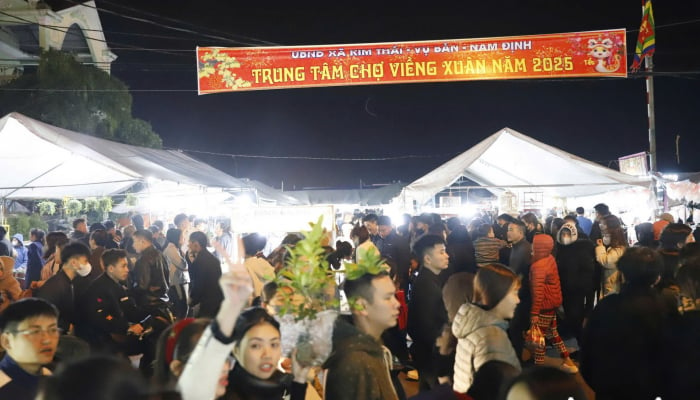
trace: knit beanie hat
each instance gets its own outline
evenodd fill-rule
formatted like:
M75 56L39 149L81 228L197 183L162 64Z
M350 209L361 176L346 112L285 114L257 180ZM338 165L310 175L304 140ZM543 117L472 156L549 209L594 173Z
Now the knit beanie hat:
M576 226L573 222L566 222L562 227L557 234L557 242L563 245L567 245L576 241L577 241L578 237ZM570 241L567 243L563 243L562 236L566 234L570 235Z
M532 245L533 257L532 262L545 258L551 254L554 246L554 241L550 235L544 234L538 234L534 236Z

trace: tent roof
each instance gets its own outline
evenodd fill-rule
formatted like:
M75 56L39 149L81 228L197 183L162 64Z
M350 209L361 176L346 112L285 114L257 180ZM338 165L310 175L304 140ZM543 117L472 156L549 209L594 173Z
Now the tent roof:
M367 189L329 190L305 190L284 192L298 199L301 203L306 205L329 204L352 204L366 206L372 206L390 204L392 199L399 195L406 183L397 183L377 188Z
M509 128L504 128L429 173L406 186L400 200L409 205L414 200L419 204L424 204L436 194L447 188L463 176L486 188L500 190L523 188L538 190L562 197L570 197L585 196L625 188L631 185L648 186L650 178L631 176L602 166L543 143Z
M122 192L134 184L151 178L183 184L225 188L248 187L245 183L214 168L177 151L152 149L118 143L52 126L17 113L11 113L0 119L0 141L3 145L3 155L0 159L0 169L5 173L0 188L0 197L15 198L51 198L101 196Z

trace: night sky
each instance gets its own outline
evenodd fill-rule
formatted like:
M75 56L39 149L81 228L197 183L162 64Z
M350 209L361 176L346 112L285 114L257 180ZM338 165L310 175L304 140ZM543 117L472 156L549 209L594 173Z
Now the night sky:
M150 122L167 147L229 154L347 158L379 158L414 155L419 157L387 161L321 161L248 158L187 153L232 175L256 179L276 187L350 187L416 179L505 126L577 155L616 169L618 157L648 150L645 80L633 75L626 79L515 80L272 90L198 96L196 92L195 46L239 47L234 42L177 32L102 12L103 29L113 52L119 56L111 72L134 91L133 115ZM282 45L312 45L454 39L627 28L629 63L641 18L641 0L589 1L521 1L396 3L377 6L375 2L342 2L344 8L335 8L332 1L311 5L262 2L187 1L97 1L98 7L200 32L260 44L243 36ZM660 171L700 171L700 158L695 155L700 145L700 130L695 119L700 111L700 1L654 1L654 15L657 23L655 69L661 74L655 77L658 159ZM680 165L676 163L675 135L681 135ZM135 10L152 13L172 20L146 15ZM133 51L124 44L150 50ZM123 33L164 36L132 36ZM696 20L688 24L662 26Z

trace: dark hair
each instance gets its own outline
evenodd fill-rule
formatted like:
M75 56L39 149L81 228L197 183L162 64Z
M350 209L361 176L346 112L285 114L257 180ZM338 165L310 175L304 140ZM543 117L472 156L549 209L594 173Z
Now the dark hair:
M70 241L67 235L62 232L57 231L51 232L46 236L46 245L44 249L44 253L43 258L46 260L55 253L57 247L63 248Z
M467 394L471 397L478 400L485 399L495 399L504 391L509 383L521 373L517 368L507 362L496 360L490 360L479 367L474 374L473 380L472 384L468 390Z
M193 224L196 228L196 226L201 224L206 223L206 220L198 218L196 219L195 219Z
M108 249L103 252L101 258L105 271L110 265L114 267L120 259L127 258L127 251L120 249Z
M525 369L520 376L511 382L506 391L503 392L502 399L505 399L509 391L515 386L520 383L525 384L534 399L542 400L577 399L587 399L586 395L582 387L576 380L574 376L554 367L537 366L533 368Z
M42 230L38 228L32 228L30 231L30 236L34 236L36 241L43 243L44 242L45 232Z
M183 213L182 213L175 216L173 221L176 227L180 228L179 227L181 223L187 220L189 220L187 215Z
M343 282L343 289L348 300L351 301L358 298L363 298L371 304L373 303L374 291L372 284L374 280L379 278L388 277L389 273L385 271L381 271L377 274L365 274L358 278L353 280L347 279Z
M78 225L79 225L82 223L86 223L86 220L83 218L76 218L78 219L74 219L72 223L73 229L77 229Z
M654 250L644 247L633 247L626 250L617 263L617 268L623 276L625 286L642 287L649 287L654 284L664 271L664 263L659 253Z
M336 253L343 258L348 257L352 254L352 246L349 242L345 241L337 241L336 244Z
M377 219L377 224L380 226L392 226L392 222L390 217L388 216L386 216L382 215L384 216L379 216Z
M202 248L206 248L208 241L207 235L200 231L195 231L190 234L189 241L198 243Z
M251 307L242 311L236 322L231 339L239 344L247 332L253 327L263 323L268 323L274 327L278 332L280 328L279 322L274 318L264 309L260 307Z
M114 222L110 220L107 220L103 222L103 224L106 230L109 230L116 227L115 223Z
M627 247L628 245L619 218L613 215L606 215L603 219L606 228L606 232L610 235L610 247Z
M0 240L4 239L7 233L7 232L4 226L0 225Z
M517 220L517 219L508 214L504 213L497 217L497 221L499 219L501 219L507 222L507 223L511 223Z
M148 394L149 390L148 383L139 372L134 369L125 359L107 355L93 355L86 358L80 359L59 365L58 369L55 374L45 378L41 383L39 391L41 400L78 400L89 399L112 400L137 400Z
M610 212L609 208L606 204L602 203L600 203L594 206L595 211L603 216L606 216L610 214Z
M489 232L493 229L493 225L489 224L484 223L484 224L479 225L476 230L477 238L486 237L487 237Z
M132 237L136 238L140 238L147 241L148 242L152 243L153 241L153 235L151 231L149 230L142 229L138 229L137 231L133 233Z
M101 223L99 222L97 222L90 225L89 230L90 234L91 233L97 230L106 230L105 226Z
M138 230L143 230L144 228L144 220L142 215L138 214L134 214L131 218L132 223L137 229Z
M490 263L479 268L474 278L474 285L472 302L486 310L490 310L496 306L508 293L514 285L520 286L520 280L514 272L504 265L496 263Z
M448 219L447 218L446 225L448 230L453 231L454 231L463 225L459 217L452 217Z
M378 221L378 217L376 214L372 213L371 213L364 216L361 221L363 223L368 221L377 223Z
M667 225L662 231L659 239L660 243L660 248L668 250L677 250L683 247L688 236L692 233L692 229L688 226L684 224L672 223Z
M441 244L444 245L446 241L440 236L428 234L422 237L415 243L413 247L413 251L419 264L423 266L424 259L427 252L432 249L436 246Z
M537 216L533 213L526 213L520 217L520 219L525 225L530 224L534 224L535 228L536 229L539 222Z
M59 314L57 309L54 305L43 299L33 297L19 300L9 305L0 315L0 332L11 331L15 330L22 321L32 318L43 316L57 318Z
M369 239L369 232L367 228L363 226L359 225L355 225L351 231L350 234L350 238L357 237L360 244L364 243L366 241Z
M152 223L152 227L154 225L158 227L161 232L164 228L164 223L160 220L156 220Z
M174 384L176 379L172 374L170 367L169 359L180 361L183 365L186 364L190 356L194 350L202 334L210 323L210 319L184 319L176 323L167 327L161 334L158 339L156 346L156 353L154 363L154 381L158 384L165 386ZM168 340L171 339L175 340L174 345L171 350L173 354L168 354Z
M171 243L176 246L174 247L179 247L180 245L180 240L182 235L182 231L176 228L172 228L167 230L166 237L166 242ZM206 242L205 245L206 247Z
M281 243L281 245L294 245L299 242L302 239L298 234L292 233L286 235L283 239Z
M90 238L94 241L96 245L103 247L104 247L108 244L109 237L107 233L104 229L99 229L94 231L90 234Z
M269 303L274 297L277 292L278 288L278 284L274 281L269 281L264 284L262 288L261 295L261 301L264 302Z
M520 220L514 219L513 221L508 224L511 225L518 227L522 234L525 235L527 230L527 228L524 222Z
M555 237L557 233L561 228L564 224L565 220L562 218L555 218L551 221L550 230L551 234Z
M654 243L653 224L649 222L645 222L639 224L635 226L635 230L639 246L651 247Z
M61 255L61 262L64 263L68 262L71 258L83 256L90 258L90 252L89 248L80 242L74 241L68 244L62 248Z
M566 223L567 221L570 222L574 223L577 227L578 229L578 220L576 216L570 214L563 217L564 222Z
M582 207L577 207L576 209L576 213L579 214L583 214L585 213L585 209Z
M252 256L256 254L263 249L264 249L267 243L267 239L263 236L258 233L251 233L242 238L243 243L245 248L245 254L248 256Z
M154 235L160 232L161 230L158 226L154 225L150 225L147 229Z

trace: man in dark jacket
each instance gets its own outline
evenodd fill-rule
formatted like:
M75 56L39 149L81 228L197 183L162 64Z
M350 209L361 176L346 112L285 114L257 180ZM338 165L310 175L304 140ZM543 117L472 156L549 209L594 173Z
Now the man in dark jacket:
M89 249L80 242L72 242L67 245L61 250L62 268L58 273L47 280L41 288L36 291L35 295L55 305L59 312L58 326L65 332L68 332L72 324L76 324L77 316L75 309L76 300L75 295L74 281L79 278L87 276L91 271L92 268L88 261L90 254Z
M151 232L147 230L137 230L133 236L133 247L140 256L134 265L133 276L133 281L131 291L138 306L150 312L158 310L162 313L168 314L168 298L167 294L168 288L168 274L167 263L161 253L153 246Z
M440 273L440 278L443 285L453 273L462 272L476 273L476 263L474 246L471 238L466 228L457 217L451 217L446 223L448 234L446 241L446 249L449 256L449 263L448 268Z
M12 248L13 248L11 243L6 237L7 232L4 227L0 225L0 256L8 256L12 257L13 256L12 252Z
M667 398L663 392L663 370L665 353L669 347L670 310L653 287L659 280L664 267L658 253L648 248L629 248L618 261L617 267L624 280L619 294L608 295L599 302L593 311L584 330L581 351L581 374L600 400L621 399Z
M421 265L418 276L414 282L413 294L409 303L408 323L407 330L413 341L410 351L419 374L419 391L427 391L437 386L439 377L449 375L449 359L440 355L436 341L441 336L444 325L448 323L447 313L442 296L442 287L439 277L440 272L448 267L449 259L443 238L435 235L425 235L414 244L414 252Z
M143 353L146 358L152 360L155 353L155 340L158 335L153 333L153 324L159 317L150 315L145 309L137 307L133 299L129 296L125 284L129 273L127 255L124 250L110 249L102 253L102 262L105 268L105 272L89 285L85 293L80 299L78 309L81 315L80 321L75 332L89 343L93 352L104 352L108 354L132 355ZM143 340L141 335L151 336L154 340ZM167 325L169 321L161 320L162 325Z
M73 231L70 236L70 240L78 241L89 247L89 234L87 224L85 219L81 218L78 218L73 221Z
M220 260L207 250L207 236L203 233L198 231L191 234L188 241L190 268L190 295L189 302L191 307L199 306L194 316L198 317L214 318L216 315L223 297L218 281L222 274Z
M398 283L400 288L407 292L408 288L408 277L410 266L410 262L411 252L409 239L400 236L394 231L391 219L387 216L382 216L378 218L378 234L383 241L383 245L381 251L381 256L391 265L392 269L391 274L393 279Z
M556 235L557 243L556 261L561 285L564 312L565 316L563 332L573 335L580 345L584 318L589 315L593 307L595 287L594 277L595 273L595 245L589 240L579 238L577 227L571 222L566 222Z
M523 333L529 328L530 322L530 311L532 303L530 288L529 278L532 255L532 248L530 243L526 239L527 228L523 221L515 220L508 224L507 237L512 246L510 255L509 268L515 272L521 279L521 286L518 294L520 301L516 308L508 330L509 337L516 353L519 359L522 359L522 354L524 347Z
M384 331L396 325L399 311L399 304L395 297L394 283L385 271L375 275L368 273L357 279L344 281L344 292L353 306L352 324L340 318L336 322L333 334L333 352L323 366L327 371L325 398L343 400L369 399L374 400L394 400L405 397L400 383L393 380L390 373L391 367L391 355L387 349L382 346L380 337ZM398 396L396 389L400 389Z

